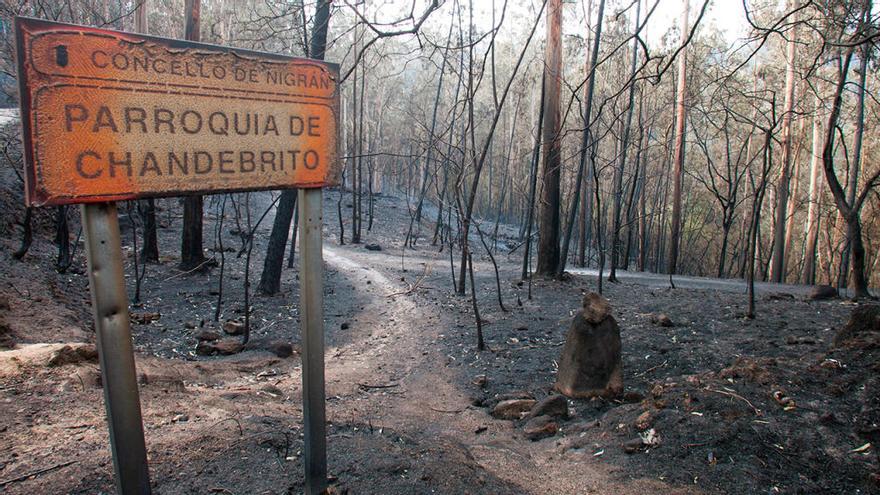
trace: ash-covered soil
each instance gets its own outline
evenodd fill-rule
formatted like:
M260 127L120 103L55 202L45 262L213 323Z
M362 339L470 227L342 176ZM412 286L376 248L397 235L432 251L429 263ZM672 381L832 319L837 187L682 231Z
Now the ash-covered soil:
M508 255L508 248L517 245L515 230L502 225L498 253L502 299L508 311L499 309L494 270L477 237L472 239L480 313L488 349L478 353L471 300L453 293L448 249L431 246L433 224L425 220L416 249L402 249L410 218L404 199L377 196L373 229L364 233L364 244L338 246L337 206L348 221L350 198L325 193L325 307L329 465L334 493L878 493L877 423L879 343L868 339L832 345L854 306L849 302L761 296L756 320L744 319L746 296L734 290L658 289L637 283L603 284L623 336L624 396L616 400L569 401L570 418L559 421L557 434L535 441L527 438L521 421L493 419L488 409L500 394L545 398L551 392L565 331L585 292L595 290L595 279L574 275L564 281L534 280L531 289L519 280L520 248ZM211 331L233 341L221 330L225 320L242 320L246 254L239 256L241 228L228 218L222 228L225 260L222 315L213 322L219 289L219 266L187 274L177 269L181 209L175 199L160 203L160 265L147 265L140 301L131 308L147 443L155 493L299 493L302 489L302 425L296 268L284 270L282 294L269 297L256 294L272 214L262 220L250 266L252 341L242 352L228 357L196 354L197 335ZM31 251L21 262L12 258L21 234L11 221L22 217L14 201L4 201L6 220L0 253L3 278L0 291L0 493L107 493L114 488L97 362L87 346L94 341L81 242L72 267L64 274L55 273L50 216L39 221ZM220 259L215 246L218 202L206 198L205 254ZM132 231L122 218L129 292L134 293ZM252 221L257 221L270 198L253 194ZM653 429L652 444L628 450L623 447ZM657 312L668 315L674 325L666 328L650 321ZM293 343L294 355L279 358L277 343ZM72 221L71 238L77 237L78 223ZM456 278L460 255L453 253Z

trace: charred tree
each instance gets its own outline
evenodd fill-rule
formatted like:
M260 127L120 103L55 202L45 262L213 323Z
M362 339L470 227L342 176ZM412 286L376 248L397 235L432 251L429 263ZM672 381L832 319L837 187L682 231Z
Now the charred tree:
M682 222L682 189L683 169L685 156L686 104L687 90L686 86L687 78L687 60L686 49L688 25L689 0L683 0L680 24L680 32L682 48L679 57L678 76L675 119L676 118L674 153L672 179L673 184L672 201L672 214L668 253L668 264L667 269L672 283L672 276L677 272Z
M181 255L180 268L187 271L193 270L203 265L206 261L203 250L203 198L200 194L195 196L188 196L183 199L183 221L181 247ZM185 0L185 39L192 41L200 41L200 0Z
M529 177L529 182L528 197L526 207L526 226L524 252L522 264L521 280L525 280L529 276L531 247L532 243L535 204L538 169L544 112L544 104L546 89L544 82L546 75L542 76L541 93L535 138L531 160L531 165Z
M862 231L860 215L861 209L871 190L877 185L880 178L880 167L866 182L864 189L855 198L852 203L847 200L846 194L837 177L834 167L834 148L835 136L841 111L844 87L847 83L847 78L853 55L854 47L849 47L843 57L843 62L840 69L830 112L825 130L825 139L822 156L823 167L826 180L839 212L846 222L847 235L851 244L851 264L854 298L871 298L865 268L865 251L862 236ZM866 11L870 12L870 2L866 2Z
M58 206L56 209L56 230L55 241L58 247L58 254L56 262L56 270L60 273L65 273L70 266L72 261L71 257L69 225L67 216L68 208L65 206Z
M544 100L543 147L542 190L539 217L538 251L536 273L541 276L551 276L555 274L560 263L560 235L561 137L560 133L561 127L560 96L562 80L562 0L548 0L547 5L547 35L545 48L544 73L545 96Z
M259 288L261 292L268 294L277 293L280 288L281 271L292 219L296 202L297 193L296 188L282 191L271 232ZM309 48L309 56L314 59L323 60L326 48L327 31L330 19L330 6L331 0L318 0Z
M625 172L627 155L631 131L635 100L636 82L635 78L638 60L638 39L633 39L628 107L621 144L622 148L617 169L614 176L614 188L611 251L611 258L610 271L608 281L613 282L617 281L616 271L619 263L621 239L620 239L623 192L623 177ZM641 1L636 1L635 30L638 30L640 18L640 9ZM631 200L627 203L631 205ZM624 254L628 257L628 252ZM634 179L633 184L637 183Z
M796 34L791 34L787 40L785 89L781 131L782 135L781 147L782 155L781 169L776 194L776 212L774 236L774 247L770 272L772 281L778 283L784 282L786 273L786 262L787 250L785 229L787 221L786 216L788 208L791 178L792 126L795 92L795 76ZM797 0L789 0L789 9L797 7Z

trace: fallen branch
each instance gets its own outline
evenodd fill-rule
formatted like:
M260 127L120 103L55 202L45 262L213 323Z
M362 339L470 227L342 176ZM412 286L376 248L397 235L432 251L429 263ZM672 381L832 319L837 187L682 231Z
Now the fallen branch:
M422 273L419 277L414 284L408 284L409 288L405 290L392 293L386 295L386 297L392 297L400 295L407 295L413 292L418 289L421 284L426 277L430 272L434 260L432 260L430 264L426 263ZM436 260L436 255L434 257Z
M714 389L706 387L705 390L716 393L736 398L742 400L752 408L755 415L760 417L762 414L760 410L752 404L749 400L742 396L736 393L719 390Z
M375 385L366 384L362 383L358 383L359 387L365 390L374 389L384 389L391 388L399 386L399 383L394 383Z
M638 373L634 376L643 376L662 367L666 366L669 360L665 360L664 362L656 366L650 368L640 373Z
M213 257L206 259L206 260L190 270L181 272L171 276L161 281L163 282L167 282L181 276L189 274L201 269L202 267L211 262L215 262L216 264L216 259Z
M72 460L64 462L45 468L11 479L0 481L0 487L25 480L60 468L65 467L74 463L78 461Z
M240 436L243 436L243 428L241 423L237 418L233 417L228 417L219 421L218 421L212 425L209 429L213 429L213 427L217 426L225 422L230 421L235 422L239 430Z

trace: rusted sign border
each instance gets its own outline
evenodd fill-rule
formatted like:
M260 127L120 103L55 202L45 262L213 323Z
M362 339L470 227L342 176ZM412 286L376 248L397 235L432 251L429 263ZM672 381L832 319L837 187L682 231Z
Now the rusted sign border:
M339 161L339 64L311 59L172 38L167 38L66 23L61 23L23 16L15 16L16 63L18 72L19 99L21 111L22 141L25 169L25 199L28 206L57 205L131 200L152 197L172 197L188 195L220 194L224 193L301 188L319 188L332 185L342 171L338 164L329 166L333 174L329 181L310 183L301 183L296 186L217 189L208 191L170 191L166 193L126 194L104 194L94 197L87 196L67 197L61 196L47 197L37 186L37 170L36 147L33 139L36 121L25 64L24 41L25 31L53 30L58 33L65 31L131 40L131 38L160 44L170 49L195 49L218 54L231 54L237 57L265 59L287 64L318 66L329 71L334 79L334 90L329 99L279 92L272 96L305 100L289 103L297 103L328 106L336 120L336 136L333 136L335 161ZM217 88L218 94L213 96L220 96L220 91L263 94L268 92ZM126 81L133 84L140 84L146 88L155 84L142 81ZM188 95L183 87L178 91L164 91L169 94ZM48 74L52 77L68 77L73 80L89 78ZM183 86L175 84L162 84L167 87ZM254 99L244 97L236 99Z

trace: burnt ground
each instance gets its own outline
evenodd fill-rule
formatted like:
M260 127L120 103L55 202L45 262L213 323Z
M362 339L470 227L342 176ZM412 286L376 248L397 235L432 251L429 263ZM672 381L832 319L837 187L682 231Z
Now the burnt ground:
M325 303L329 466L336 493L878 493L877 441L864 421L878 421L878 345L871 343L833 348L831 341L854 307L847 301L807 302L796 289L797 297L761 296L757 320L744 319L745 297L735 286L719 290L657 287L634 278L604 287L622 331L626 396L618 400L570 401L571 419L561 423L558 435L534 442L526 439L518 422L493 419L486 408L495 396L519 391L542 399L550 392L564 335L584 293L595 289L595 278L578 275L563 281L535 280L529 300L527 284L518 283L519 250L509 257L499 248L502 297L509 312L498 309L493 268L481 249L475 249L479 303L488 349L478 353L470 299L452 294L448 253L421 239L416 250L401 250L409 219L405 201L387 196L377 198L375 224L364 240L381 245L381 252L338 243L336 192L325 195ZM131 309L139 320L133 327L151 473L155 493L299 493L302 488L301 374L298 354L283 359L269 351L277 340L299 344L297 270L284 270L283 293L271 297L252 295L252 344L234 356L198 356L195 335L243 315L244 259L236 225L228 219L223 229L226 262L222 318L214 324L219 267L188 274L176 269L181 214L175 199L160 201L160 265L148 265L140 302ZM11 258L19 238L14 200L3 199L5 208L0 243L0 457L0 494L112 492L112 472L97 364L90 356L48 367L49 358L65 343L94 342L80 242L74 264L66 274L55 273L50 217L38 217L35 245L21 262ZM266 218L258 231L250 275L256 288L271 219ZM621 446L652 427L660 443L628 454ZM205 247L213 248L217 217L206 199ZM667 328L651 324L651 313L666 313L676 325ZM132 265L131 230L123 220L127 267ZM251 218L258 218L268 197L256 194Z

